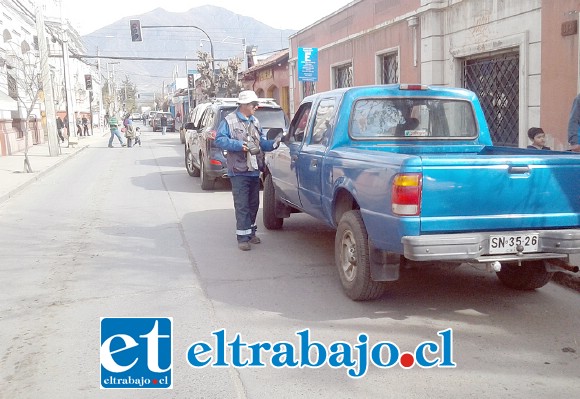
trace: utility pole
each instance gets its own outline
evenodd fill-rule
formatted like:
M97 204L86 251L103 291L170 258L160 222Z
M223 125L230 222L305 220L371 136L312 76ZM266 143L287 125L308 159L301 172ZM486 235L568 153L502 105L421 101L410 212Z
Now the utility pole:
M54 104L52 81L50 73L50 68L48 62L48 51L45 28L44 19L43 6L38 4L36 11L36 25L38 41L42 86L44 95L46 122L48 133L48 142L49 154L51 157L59 155L60 148L58 142L56 124L56 114Z
M98 77L100 97L98 100L99 104L99 128L103 127L102 123L103 119L103 110L102 97L103 99L102 91L103 85L101 71L101 64L99 54L99 48L97 45L97 61ZM92 109L91 111L91 116L92 114Z

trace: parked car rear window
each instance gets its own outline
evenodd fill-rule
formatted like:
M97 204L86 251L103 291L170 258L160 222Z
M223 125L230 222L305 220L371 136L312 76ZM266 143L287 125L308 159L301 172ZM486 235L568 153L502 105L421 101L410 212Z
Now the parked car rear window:
M280 128L284 129L287 125L286 117L283 110L279 108L274 108L265 107L256 109L255 117L259 120L260 124L263 129ZM222 108L220 111L220 123L228 114L237 109L237 107L230 107L226 108Z
M477 127L471 104L467 101L417 98L375 98L359 100L354 104L351 116L349 132L354 139L361 138L384 138L389 137L412 138L441 138L445 137L456 138L474 138L477 133Z

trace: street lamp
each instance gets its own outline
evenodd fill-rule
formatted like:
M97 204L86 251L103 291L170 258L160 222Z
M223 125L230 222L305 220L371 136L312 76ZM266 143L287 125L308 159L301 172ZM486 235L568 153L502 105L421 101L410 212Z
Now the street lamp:
M246 40L245 38L241 38L229 36L226 36L221 42L225 44L233 44L237 45L241 44L230 40L236 39L234 40L240 40L242 47L242 70L244 70L248 69L248 58L246 52Z
M205 30L197 26L191 25L156 25L154 26L141 26L142 29L148 29L171 28L193 28L198 30L202 32L207 38L210 44L210 53L212 60L212 74L215 82L215 63L214 50L213 43L210 37Z

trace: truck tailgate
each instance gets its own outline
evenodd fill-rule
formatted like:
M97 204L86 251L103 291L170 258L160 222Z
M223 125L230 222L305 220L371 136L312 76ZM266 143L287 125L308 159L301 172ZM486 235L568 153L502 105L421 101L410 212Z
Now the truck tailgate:
M421 232L430 233L484 231L492 229L496 230L565 228L578 227L580 223L580 156L563 153L546 154L538 150L538 154L529 153L517 155L503 153L493 154L486 152L479 154L454 154L440 155L430 154L421 157L422 161L423 185L421 207Z

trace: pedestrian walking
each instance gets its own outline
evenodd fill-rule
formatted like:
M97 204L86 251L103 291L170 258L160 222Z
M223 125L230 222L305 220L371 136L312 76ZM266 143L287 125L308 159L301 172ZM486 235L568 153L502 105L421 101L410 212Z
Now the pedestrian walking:
M62 130L64 127L64 123L62 119L61 119L59 115L56 119L56 123L58 136L60 139L63 144L65 140L63 135Z
M146 126L147 118L147 114L144 112L143 111L142 118L143 126Z
M128 113L124 116L123 125L125 129L125 136L127 140L127 147L132 147L135 136L135 132L134 130L132 121L129 113Z
M63 121L64 125L64 129L66 130L67 138L67 140L70 136L69 123L68 114L66 114Z
M77 131L77 136L82 136L83 134L82 127L82 123L81 118L77 116L75 119Z
M162 135L164 135L166 134L167 126L167 118L165 114L163 113L162 112L160 119L160 124L162 128Z
M271 151L279 146L281 135L274 140L268 140L264 137L258 120L254 115L259 104L257 95L250 90L240 92L237 102L238 106L237 110L228 114L219 125L215 141L216 146L227 151L226 159L229 179L231 181L236 220L236 234L239 250L246 251L251 249L250 243L258 244L262 241L256 235L257 228L256 218L259 207L260 171L263 166L263 152Z
M113 147L112 142L113 144L114 137L118 137L117 138L122 146L125 147L126 145L122 139L119 130L118 126L119 124L118 119L114 115L109 118L108 117L108 122L110 129L111 133L108 145L109 149Z
M568 128L568 142L570 146L570 150L574 152L580 152L579 134L580 122L580 94L578 94L573 101L572 107L569 119Z
M89 134L89 122L86 116L83 116L81 122L82 120L83 131L83 135L88 136Z

